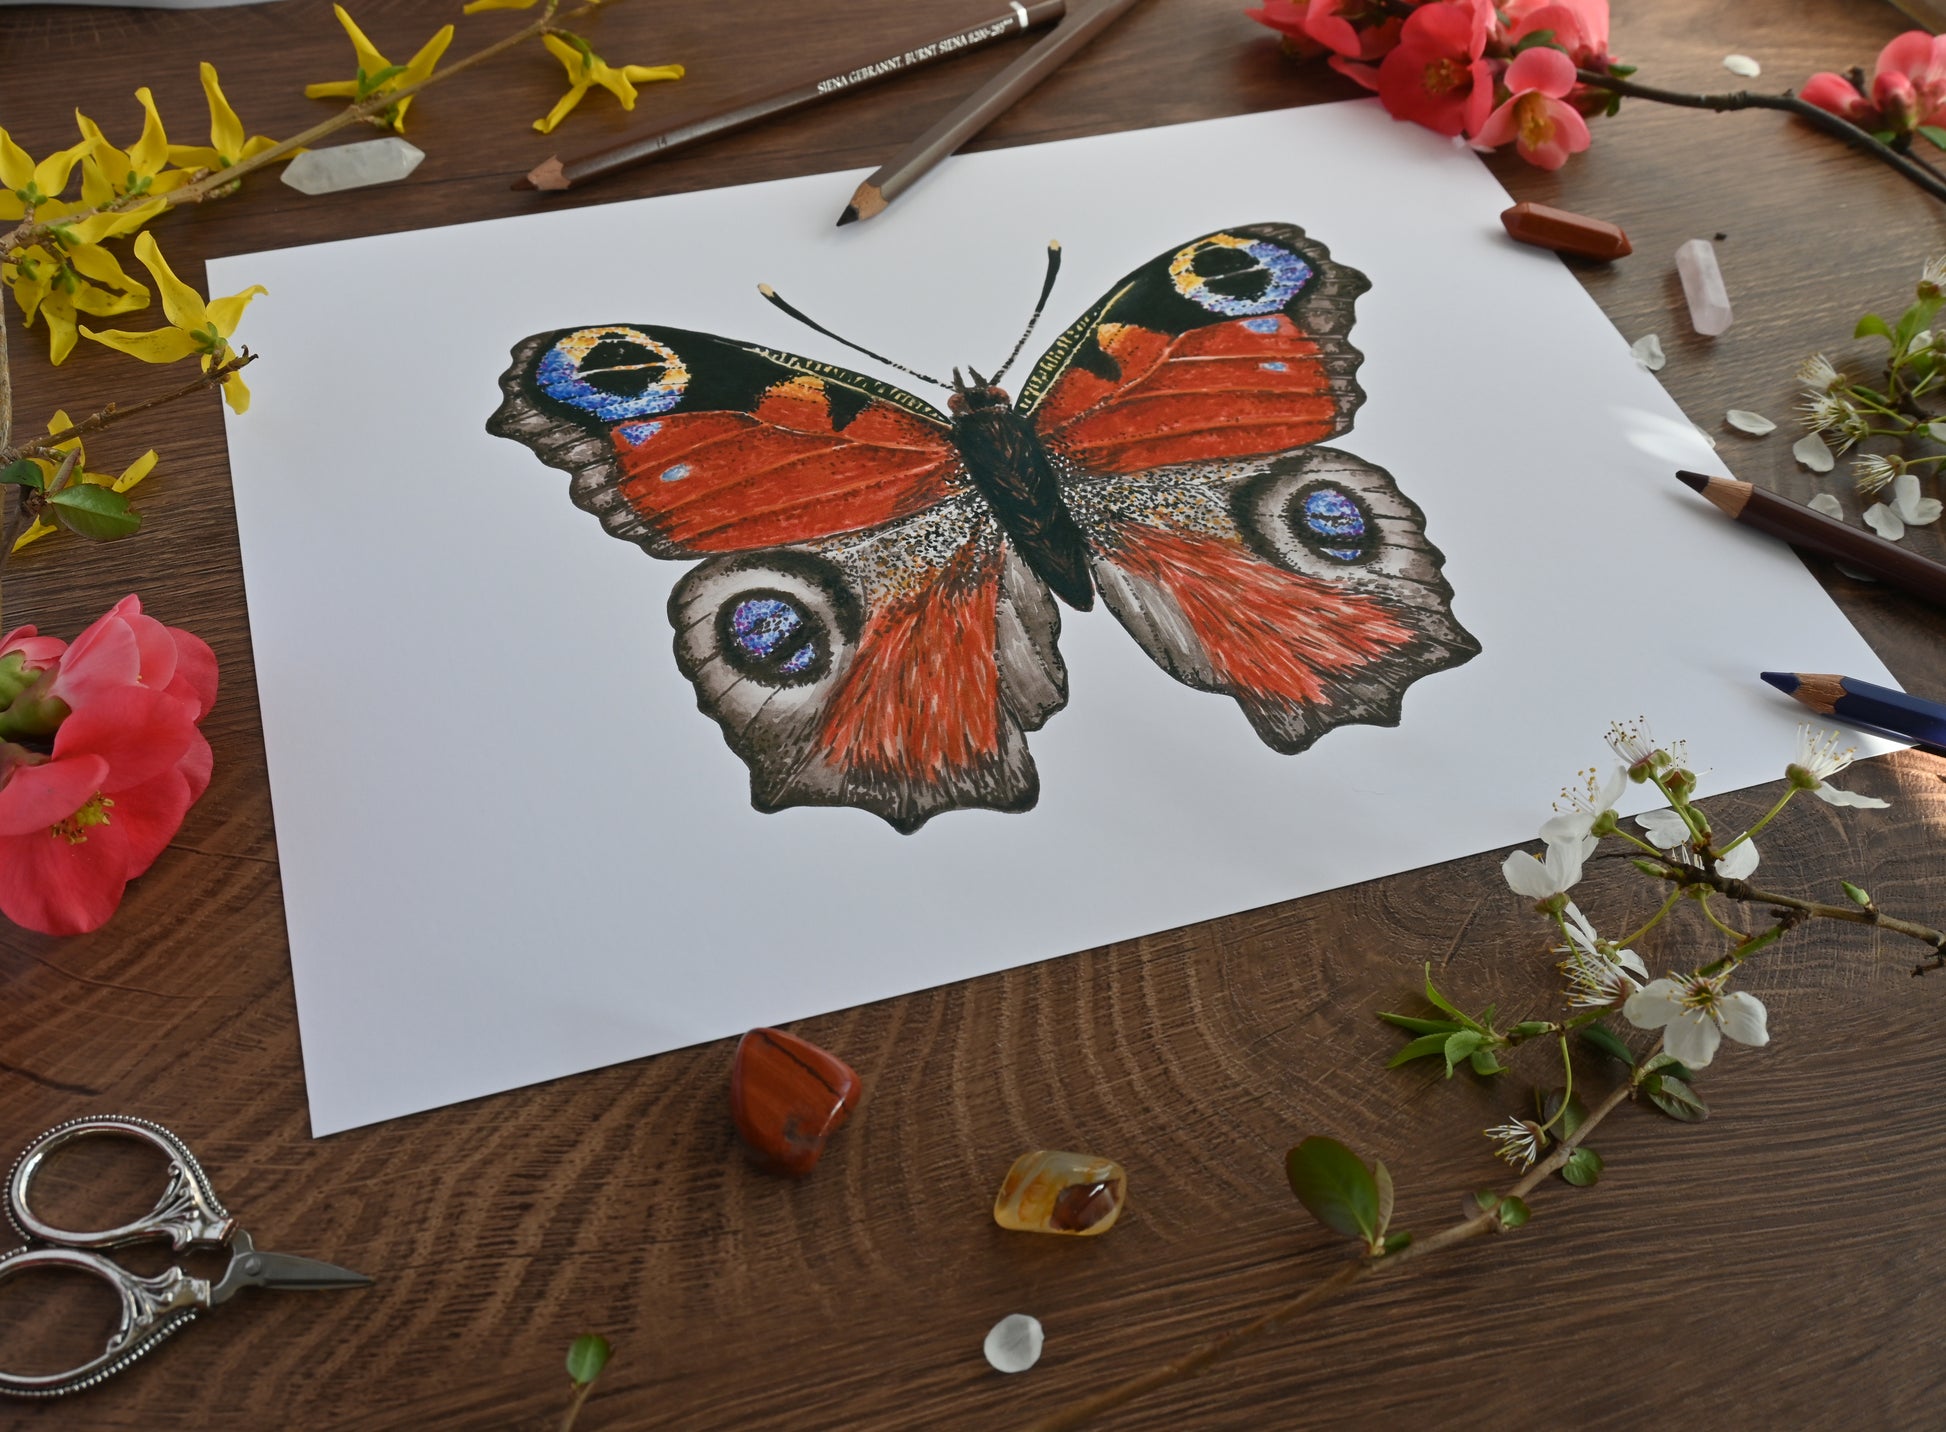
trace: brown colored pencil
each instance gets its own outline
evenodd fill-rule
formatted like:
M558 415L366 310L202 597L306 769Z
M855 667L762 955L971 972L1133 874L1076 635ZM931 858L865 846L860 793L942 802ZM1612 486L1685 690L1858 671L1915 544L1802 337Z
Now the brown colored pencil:
M515 190L563 191L596 178L855 90L875 81L963 53L1060 19L1066 12L1066 0L1043 0L1030 4L1014 2L1003 16L961 29L932 42L853 66L846 71L760 99L723 113L565 161L552 156L513 184Z
M1681 471L1676 476L1733 519L1805 550L1841 561L1884 582L1936 604L1946 605L1946 566L1903 547L1742 481Z
M1049 36L863 182L837 221L839 227L883 213L892 200L1053 73L1067 58L1134 5L1138 0L1094 0L1075 8Z

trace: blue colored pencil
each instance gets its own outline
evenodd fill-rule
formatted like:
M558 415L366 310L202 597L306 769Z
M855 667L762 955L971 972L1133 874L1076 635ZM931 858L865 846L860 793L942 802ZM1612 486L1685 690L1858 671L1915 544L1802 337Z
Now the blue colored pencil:
M1899 691L1848 677L1822 674L1762 672L1762 679L1815 712L1835 717L1859 729L1913 743L1934 754L1946 755L1946 706Z

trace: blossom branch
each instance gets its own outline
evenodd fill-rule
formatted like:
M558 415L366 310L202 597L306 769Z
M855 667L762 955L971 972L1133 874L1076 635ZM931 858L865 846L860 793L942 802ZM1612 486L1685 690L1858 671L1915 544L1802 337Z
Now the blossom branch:
M250 174L282 160L349 125L365 121L435 83L447 80L553 28L560 0L548 0L540 16L522 28L442 69L398 88L375 91L327 119L255 155L160 194L123 195L95 207L60 217L61 226L72 226L97 215L155 204L157 218L171 208L219 195ZM0 241L0 251L23 249L45 236L50 226L36 223L30 213ZM601 0L590 0L560 18L577 19L600 9Z
M1705 887L1739 903L1760 904L1798 913L1798 919L1821 918L1876 926L1932 946L1935 953L1915 973L1946 966L1946 931L1884 914L1876 906L1838 905L1809 901L1775 892L1758 889L1743 880L1723 876L1712 870L1680 864L1662 856L1666 877L1685 887Z
M20 457L45 456L67 442L99 431L119 421L173 402L207 388L215 387L256 359L257 354L244 350L214 365L190 382L175 390L126 407L111 403L64 429L22 444L16 449L0 448L0 461L10 462Z
M1946 179L1882 142L1863 129L1793 93L1772 94L1743 91L1715 94L1699 94L1660 89L1584 67L1576 72L1581 84L1611 93L1679 107L1726 112L1750 109L1771 109L1795 114L1817 129L1882 162L1936 198L1946 202Z
M1500 1203L1382 1257L1362 1259L1244 1325L1198 1347L1183 1357L1077 1402L1031 1425L1027 1432L1070 1432L1144 1395L1196 1375L1275 1328L1324 1303L1361 1282L1395 1273L1412 1262L1502 1228L1499 1211L1508 1199L1522 1199L1564 1165L1591 1132L1629 1097L1645 1074L1652 1050L1629 1080L1620 1084L1568 1135L1504 1194Z

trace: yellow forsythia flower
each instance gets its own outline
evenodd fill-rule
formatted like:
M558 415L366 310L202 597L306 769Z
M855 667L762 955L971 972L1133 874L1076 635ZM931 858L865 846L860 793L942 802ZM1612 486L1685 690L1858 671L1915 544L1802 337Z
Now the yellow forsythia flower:
M189 170L202 169L217 170L229 167L275 146L277 141L261 135L245 138L244 126L222 91L215 66L204 61L199 68L210 116L210 144L206 146L167 145L167 156L170 162Z
M79 435L54 445L52 452L60 456L49 458L38 457L29 459L41 470L43 484L52 481L65 455L71 451L77 454L76 464L69 481L105 486L118 493L126 492L144 479L156 465L159 455L151 448L118 476L89 471L82 439ZM38 517L16 540L13 550L17 551L59 529ZM49 421L46 429L50 435L68 429L73 424L65 410L57 410Z
M408 86L429 77L453 38L454 28L450 23L434 34L404 66L394 65L378 52L342 5L334 5L334 12L354 46L358 75L353 80L306 85L304 93L309 98L347 98L355 101ZM380 114L395 132L404 133L404 119L414 97L408 96Z
M0 128L0 185L6 192L0 192L0 222L22 219L29 204L36 206L38 218L53 216L46 211L67 186L74 166L88 151L89 146L86 140L68 149L59 151L36 163L4 130Z
M45 319L49 335L50 361L58 366L69 355L76 341L78 313L103 317L145 308L151 297L148 288L124 272L113 254L96 244L74 243L53 252L37 243L15 253L0 268L0 281L10 288L29 328L38 316Z
M196 289L178 279L164 259L152 234L144 231L134 243L134 254L150 272L171 327L141 332L112 330L101 333L82 327L82 335L148 363L168 363L199 354L204 372L232 356L229 340L251 298L268 291L259 284L235 295L205 302ZM232 373L223 380L224 395L232 410L240 414L248 408L250 394L239 373Z
M538 0L472 0L463 7L463 13L468 15L493 10L525 10L531 8Z
M598 86L614 94L625 110L633 110L637 96L634 83L680 79L686 72L681 64L613 67L602 61L580 37L550 33L542 35L543 45L563 63L570 81L570 89L544 118L535 122L533 128L542 133L549 133L576 107L591 88Z

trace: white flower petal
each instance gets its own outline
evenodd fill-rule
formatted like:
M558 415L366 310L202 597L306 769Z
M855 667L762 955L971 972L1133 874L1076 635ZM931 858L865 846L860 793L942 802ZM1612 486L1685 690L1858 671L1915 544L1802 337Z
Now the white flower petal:
M1718 445L1716 438L1698 425L1692 423L1692 428L1713 451Z
M1889 802L1882 799L1868 796L1861 793L1843 790L1824 782L1813 789L1812 794L1829 804L1839 807L1881 809L1889 807Z
M1758 61L1748 55L1733 53L1723 57L1721 62L1724 69L1737 76L1747 78L1753 78L1761 75L1761 67Z
M1909 513L1920 498L1920 484L1917 475L1909 471L1897 473L1892 482L1889 503L1902 517L1910 521Z
M1623 1007L1623 1014L1635 1026L1647 1029L1662 1028L1685 1012L1679 998L1681 988L1675 980L1665 977L1651 981L1628 998Z
M1753 411L1733 409L1726 412L1726 420L1729 425L1745 433L1757 436L1761 436L1774 431L1777 425L1766 417Z
M1760 1047L1768 1043L1766 1008L1759 999L1750 994L1739 991L1726 996L1719 1001L1722 1032L1730 1038L1747 1045Z
M1557 893L1551 884L1546 867L1540 859L1525 851L1516 850L1503 863L1502 872L1509 886L1515 893L1534 900L1540 900Z
M1759 857L1754 841L1746 840L1731 850L1715 864L1718 875L1728 879L1745 879L1757 868Z
M1636 340L1630 347L1630 351L1640 366L1649 371L1659 371L1665 366L1666 358L1658 335L1653 333Z
M1711 1062L1721 1041L1722 1033L1715 1019L1700 1010L1684 1010L1681 1016L1670 1021L1664 1029L1664 1050L1672 1057L1693 1069L1702 1069Z
M1834 455L1820 434L1810 433L1793 445L1792 452L1797 461L1808 469L1820 473L1827 473L1833 470L1835 463Z
M1615 961L1623 968L1645 979L1647 975L1647 968L1641 956L1631 949L1620 949L1615 952Z
M1939 519L1946 506L1940 499L1928 497L1916 500L1909 508L1901 509L1901 515L1908 525L1922 526L1929 525Z
M1658 849L1670 849L1683 845L1690 839L1691 831L1684 819L1672 809L1665 808L1636 817L1636 823Z
M1552 892L1561 892L1571 887L1581 878L1583 865L1587 857L1598 845L1598 840L1590 835L1579 838L1549 842L1545 864L1549 877L1553 881Z
M1821 491L1811 498L1807 504L1811 509L1838 520L1843 520L1844 514L1842 504L1835 495Z
M1893 509L1882 503L1876 503L1863 513L1863 521L1883 538L1893 541L1901 539L1904 534L1904 523Z
M1581 839L1587 835L1594 816L1584 812L1570 811L1552 817L1542 824L1539 832L1540 838L1550 844Z
M1595 796L1594 804L1598 810L1611 810L1628 785L1626 768L1617 765L1608 781Z

